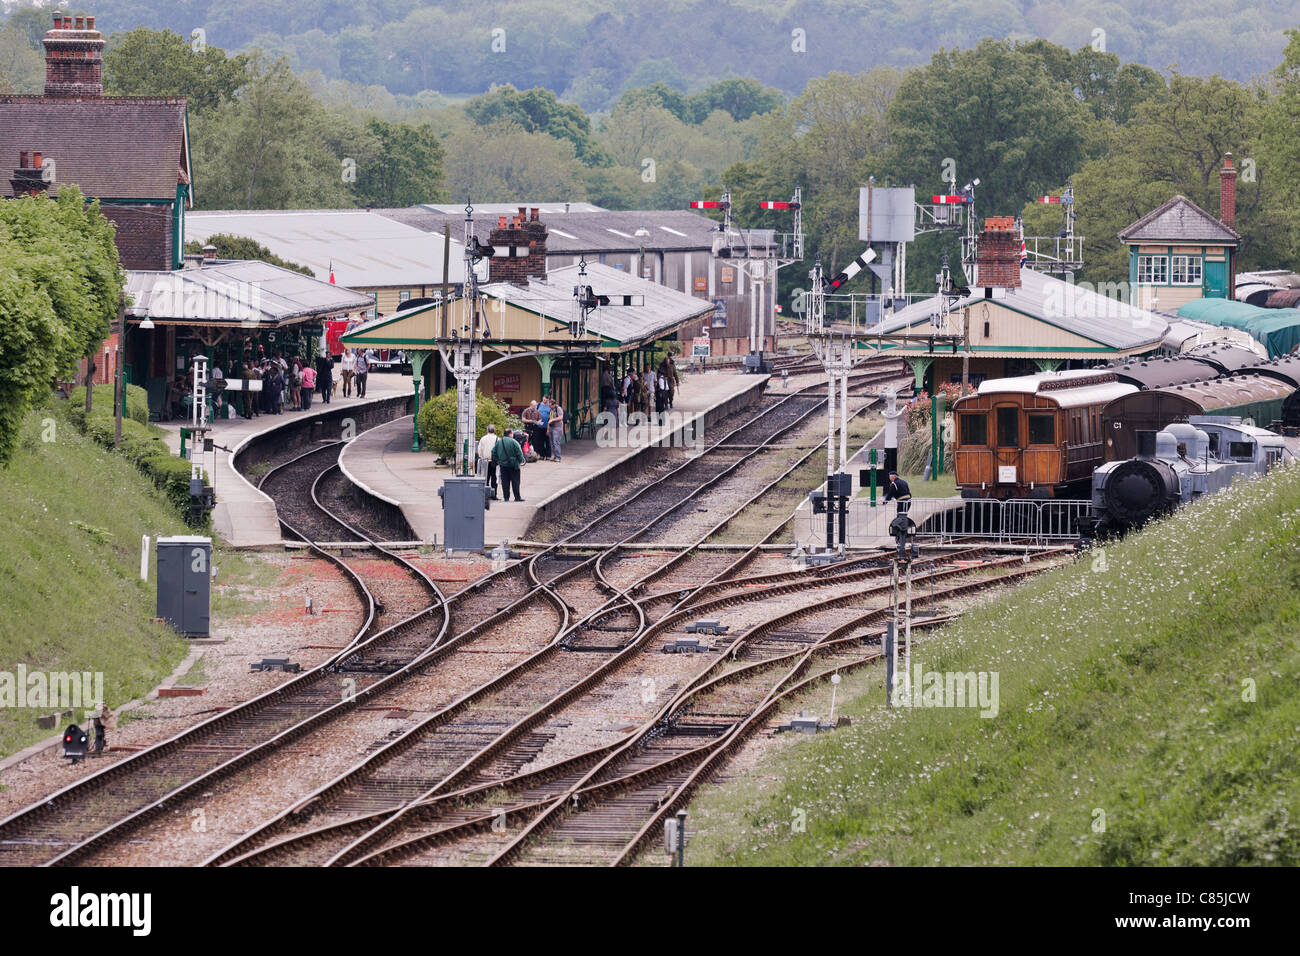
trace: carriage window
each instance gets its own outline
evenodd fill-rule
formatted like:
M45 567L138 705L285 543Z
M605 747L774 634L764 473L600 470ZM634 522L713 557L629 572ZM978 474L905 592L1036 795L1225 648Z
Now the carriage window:
M999 447L1019 447L1019 432L1018 428L1019 414L1019 409L1015 407L1000 407L996 409L997 443Z
M1031 414L1027 416L1028 422L1028 444L1055 444L1054 414Z
M967 414L960 415L961 425L961 445L987 445L987 417L983 414Z

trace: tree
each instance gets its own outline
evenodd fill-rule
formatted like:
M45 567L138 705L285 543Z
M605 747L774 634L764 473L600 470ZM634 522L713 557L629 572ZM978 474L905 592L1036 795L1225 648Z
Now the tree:
M315 272L308 267L281 258L273 253L264 245L249 237L220 233L208 237L206 243L194 239L185 243L185 253L195 254L201 253L204 245L209 244L215 247L217 259L236 260L259 260L315 278Z
M917 184L922 190L938 188L946 171L955 167L962 184L974 176L983 180L976 198L980 214L1018 210L1029 197L1060 185L1091 155L1089 151L1091 113L1063 85L1053 81L1039 56L1004 40L985 39L973 50L940 52L925 66L906 75L890 108L892 146L890 167L900 182Z
M452 459L455 454L457 427L457 391L453 389L436 396L422 406L418 418L418 430L423 445L445 459ZM502 435L507 427L519 427L519 421L509 414L508 409L492 397L477 391L477 400L475 441L479 440L486 434L488 425L495 426L496 434Z
M229 58L221 48L203 45L196 50L195 43L169 30L161 31L139 28L122 35L114 35L104 55L105 90L112 95L184 96L192 113L201 114L231 100L235 94L250 79L248 71L249 57L243 53Z
M531 197L564 197L581 202L586 196L581 177L584 167L578 162L572 143L543 133L528 133L515 123L498 122L486 127L472 127L452 135L447 144L447 178L451 197L457 201L469 196L474 202L509 202Z
M444 197L444 148L429 124L417 126L371 118L364 128L378 143L377 155L358 171L356 190L358 200L366 205L394 207L441 201Z
M270 60L259 50L250 55L250 80L233 99L195 120L192 133L195 168L204 171L197 195L204 208L334 208L354 205L351 184L378 150L373 138L346 118L328 113L291 71L285 58Z
M0 93L38 93L42 90L45 70L41 54L29 42L21 26L11 20L0 28Z
M1259 93L1219 76L1191 77L1176 73L1169 80L1167 90L1139 105L1134 123L1114 136L1107 155L1084 165L1073 178L1078 215L1077 232L1086 238L1085 251L1088 264L1083 273L1091 281L1121 281L1128 277L1128 253L1118 240L1117 232L1180 193L1215 216L1219 213L1219 172L1229 151L1239 159L1253 156L1260 137L1264 108ZM1252 162L1254 182L1245 177L1238 178L1235 229L1243 235L1242 258L1277 262L1278 248L1288 231L1286 218L1279 216L1265 188L1267 168ZM1028 206L1023 211L1027 233L1054 234L1059 227L1059 209Z
M780 91L763 85L756 80L745 78L729 78L714 83L705 90L690 97L689 106L695 122L701 122L717 109L729 113L736 121L743 121L755 115L773 111L784 105L785 97Z
M514 123L528 133L543 133L571 142L579 159L586 165L605 165L609 159L592 139L590 119L577 105L561 103L552 91L538 88L520 91L509 85L495 88L488 93L470 100L465 106L466 115L481 127L504 121Z
M77 186L62 186L56 201L45 197L21 197L0 203L0 313L6 317L6 333L0 337L0 462L7 462L13 453L22 416L47 394L53 380L69 374L79 358L95 353L112 328L124 282L113 239L114 228L99 212L98 202L85 203Z

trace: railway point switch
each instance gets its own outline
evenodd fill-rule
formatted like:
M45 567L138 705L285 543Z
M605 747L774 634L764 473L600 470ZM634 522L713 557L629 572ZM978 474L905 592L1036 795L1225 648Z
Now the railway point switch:
M250 663L250 672L282 671L288 673L298 673L302 670L300 664L291 662L286 658L263 658L260 662Z
M663 645L663 653L673 653L704 652L710 650L710 645L697 638L678 638Z
M801 712L787 724L778 725L775 732L793 732L811 734L852 725L849 717L841 715L832 723L820 723L816 715L808 715L806 711Z

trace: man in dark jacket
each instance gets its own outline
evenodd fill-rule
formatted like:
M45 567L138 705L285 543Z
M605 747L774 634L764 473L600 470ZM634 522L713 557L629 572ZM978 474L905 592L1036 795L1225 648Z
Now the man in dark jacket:
M885 490L885 501L894 500L898 501L897 513L904 514L909 510L911 498L910 488L907 482L899 476L896 470L890 470L888 474L889 480Z
M515 501L524 501L520 494L520 471L524 461L522 449L518 442L507 433L498 440L492 451L492 461L498 465L500 476L500 484L503 501L509 501L512 489Z

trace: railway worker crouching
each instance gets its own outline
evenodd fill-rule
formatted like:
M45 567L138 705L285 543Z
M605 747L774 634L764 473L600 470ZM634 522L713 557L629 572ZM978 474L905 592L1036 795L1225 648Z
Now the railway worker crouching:
M524 501L520 494L520 471L524 462L524 454L518 442L508 434L501 437L494 446L491 456L500 469L500 481L503 487L501 499L508 502L513 488L514 500L520 502Z
M912 497L908 483L898 475L897 470L889 470L888 475L889 481L885 489L885 501L894 500L898 501L897 508L897 514L906 514L909 510Z
M93 722L95 736L93 750L97 755L104 750L107 744L107 731L116 729L116 717L106 703L101 703L94 713Z

